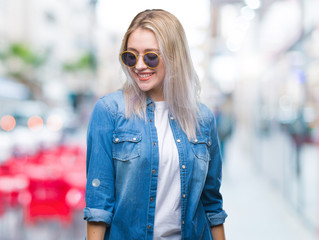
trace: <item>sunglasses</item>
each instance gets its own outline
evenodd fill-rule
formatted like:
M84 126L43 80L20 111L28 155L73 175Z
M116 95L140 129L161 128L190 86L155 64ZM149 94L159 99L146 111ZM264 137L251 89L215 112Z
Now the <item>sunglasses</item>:
M147 53L143 54L143 61L148 68L153 69L157 68L158 67L160 62L160 58L158 54L154 52L145 52ZM121 59L124 65L125 65L130 68L131 68L135 67L138 61L138 56L140 55L137 55L133 52L129 51L125 51L121 53Z

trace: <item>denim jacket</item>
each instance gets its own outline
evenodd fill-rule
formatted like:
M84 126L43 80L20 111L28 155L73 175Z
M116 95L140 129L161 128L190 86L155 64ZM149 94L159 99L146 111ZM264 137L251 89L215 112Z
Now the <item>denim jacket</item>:
M155 212L159 157L157 132L154 122L154 114L155 104L151 99L147 99L146 120L134 116L129 119L125 118L125 105L122 90L107 95L98 100L92 113L88 128L87 143L87 169L86 206L84 210L84 219L88 221L103 222L107 224L105 239L118 240L152 240ZM220 192L222 164L214 116L204 104L199 105L201 115L200 128L195 139L189 140L178 124L172 116L168 116L172 131L178 151L180 164L181 194L181 239L188 240L205 240L212 239L211 226L223 224L227 215L223 209L223 200Z

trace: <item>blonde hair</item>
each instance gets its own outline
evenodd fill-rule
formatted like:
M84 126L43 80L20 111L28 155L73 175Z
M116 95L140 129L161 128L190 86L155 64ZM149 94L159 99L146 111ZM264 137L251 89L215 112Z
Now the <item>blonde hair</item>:
M181 24L175 16L166 11L158 9L142 11L133 19L123 39L120 52L127 50L127 43L131 33L139 28L151 30L156 36L159 46L161 60L164 62L166 72L163 87L164 98L168 106L169 112L178 122L182 129L186 134L189 139L196 137L196 130L198 127L198 106L200 87L198 77L193 66L185 33ZM123 86L123 91L125 98L125 103L126 117L128 118L134 114L142 118L146 116L146 101L147 97L146 93L140 90L137 84L131 76L129 69L122 64L123 70L127 77L127 79Z

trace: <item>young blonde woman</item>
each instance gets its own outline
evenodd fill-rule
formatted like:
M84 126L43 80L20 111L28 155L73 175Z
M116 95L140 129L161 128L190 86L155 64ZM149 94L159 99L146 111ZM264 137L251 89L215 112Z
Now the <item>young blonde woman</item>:
M93 111L88 129L87 144L87 172L86 205L83 218L87 221L87 239L136 240L148 239L191 240L210 239L225 240L223 224L227 215L223 209L223 201L220 192L222 164L214 116L206 106L199 103L198 97L200 89L198 78L193 67L183 27L175 16L164 10L147 10L140 13L134 18L125 35L121 47L120 60L127 79L122 90L107 95L98 100Z

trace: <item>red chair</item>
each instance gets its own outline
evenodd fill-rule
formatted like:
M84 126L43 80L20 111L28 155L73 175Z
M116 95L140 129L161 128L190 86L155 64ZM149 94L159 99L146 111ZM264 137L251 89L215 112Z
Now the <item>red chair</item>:
M21 200L20 195L20 193L24 192L29 186L29 180L26 176L19 174L0 174L0 202L2 209L2 211L4 211L9 207L15 207L19 205Z
M66 200L66 195L69 189L68 184L63 181L59 179L31 179L30 184L29 192L30 190L31 199L30 203L25 207L25 219L27 223L33 223L38 220L58 220L64 223L69 225L71 222L71 210Z

